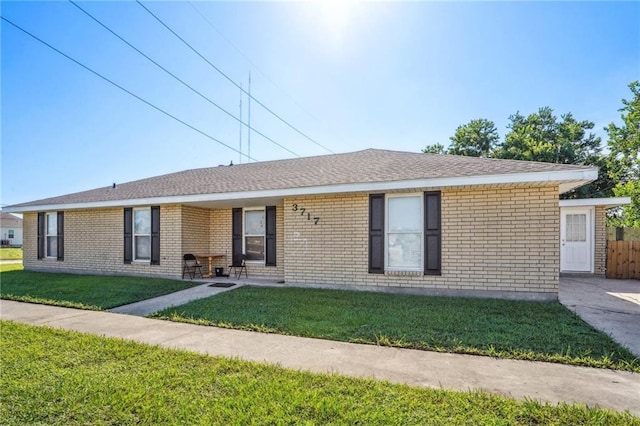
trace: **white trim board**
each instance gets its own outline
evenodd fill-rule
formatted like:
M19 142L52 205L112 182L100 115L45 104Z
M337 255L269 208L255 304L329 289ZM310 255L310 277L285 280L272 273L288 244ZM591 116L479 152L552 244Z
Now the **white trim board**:
M396 181L378 182L351 183L331 185L251 191L169 196L70 203L46 204L27 206L7 206L2 209L6 212L32 212L52 210L62 210L81 209L170 204L180 204L222 201L243 201L259 198L278 198L307 195L320 195L336 193L348 193L399 190L406 189L441 188L457 186L497 185L518 184L544 184L557 183L560 188L558 192L562 193L597 179L598 168L561 171L472 176L464 176Z
M559 207L575 207L598 206L604 206L608 208L615 207L623 205L627 205L631 203L631 197L610 197L608 198L599 198L579 199L563 200L559 200Z

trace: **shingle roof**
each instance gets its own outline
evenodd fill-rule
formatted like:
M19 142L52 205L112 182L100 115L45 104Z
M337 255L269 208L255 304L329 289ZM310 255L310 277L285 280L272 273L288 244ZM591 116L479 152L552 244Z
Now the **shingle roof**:
M277 190L331 185L379 182L388 182L456 177L467 177L545 172L594 170L590 167L547 163L405 152L371 149L348 153L260 162L228 166L194 169L118 184L116 189L106 187L9 206L13 208L31 206L88 203L148 198L208 194L221 194L235 192Z
M8 213L0 212L0 223L4 227L11 227L13 226L22 227L22 223L23 221L21 218Z

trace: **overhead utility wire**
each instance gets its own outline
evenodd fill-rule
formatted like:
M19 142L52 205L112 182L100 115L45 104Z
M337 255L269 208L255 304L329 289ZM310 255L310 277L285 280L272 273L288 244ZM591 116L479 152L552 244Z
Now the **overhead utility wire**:
M295 127L264 104L242 88L242 87L216 66L206 58L165 23L138 0L135 1L144 9L162 25L191 50L206 62L227 80L239 89L251 99L257 103L287 126L311 142L333 154L334 152L313 139Z
M300 155L287 148L244 122L233 114L223 108L171 72L154 60L141 51L115 32L80 6L72 0L68 1L89 17L127 45L141 55L158 67L205 100L235 120L246 126L253 131L284 150L300 158Z
M189 4L211 28L235 50L254 68L268 81L275 87L281 91L291 102L312 118L318 122L321 121L298 102L284 89L279 85L257 65L251 59L210 21L203 13L192 1L188 1Z
M41 43L73 62L100 78L125 92L156 110L164 114L197 132L202 135L212 140L237 153L243 154L238 150L213 137L180 119L146 100L135 94L94 70L83 64L41 39L3 16L0 16L1 19ZM252 160L256 161L258 160L248 157Z

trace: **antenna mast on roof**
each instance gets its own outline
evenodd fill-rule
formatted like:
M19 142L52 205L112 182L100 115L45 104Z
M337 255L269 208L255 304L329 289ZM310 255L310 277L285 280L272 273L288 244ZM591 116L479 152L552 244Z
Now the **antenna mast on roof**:
M248 139L247 145L248 143L248 160L250 163L251 155L251 146L250 142L251 128L251 73L249 70L248 91L248 124L247 128L248 136L247 141Z
M239 164L242 164L242 111L242 82L240 85L240 91L239 112Z

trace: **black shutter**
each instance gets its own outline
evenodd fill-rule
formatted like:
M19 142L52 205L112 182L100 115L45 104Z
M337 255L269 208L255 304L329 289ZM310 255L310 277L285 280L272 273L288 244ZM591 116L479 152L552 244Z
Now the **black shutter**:
M38 212L37 215L37 259L44 259L45 247L45 212Z
M133 256L132 253L133 245L132 238L133 216L132 208L125 208L124 211L124 263L129 265L132 261Z
M384 273L384 248L385 208L385 194L369 194L369 273L376 273L380 274Z
M276 206L267 206L265 210L266 216L265 246L265 266L276 266Z
M57 261L63 261L64 259L64 211L58 211L57 214Z
M237 265L241 264L242 248L242 208L233 208L232 211L232 264Z
M151 211L151 265L160 265L160 206L152 206Z
M441 195L440 191L424 192L424 215L425 219L424 232L425 256L424 275L441 275Z

